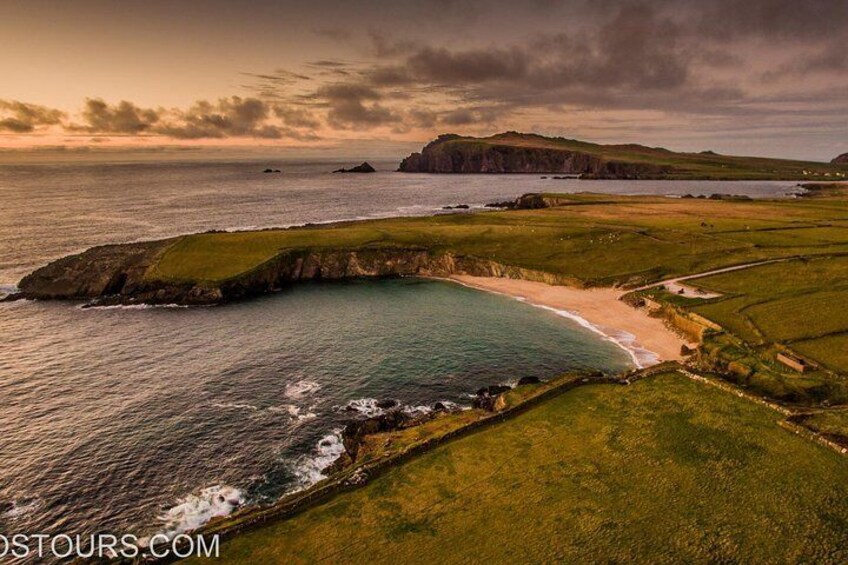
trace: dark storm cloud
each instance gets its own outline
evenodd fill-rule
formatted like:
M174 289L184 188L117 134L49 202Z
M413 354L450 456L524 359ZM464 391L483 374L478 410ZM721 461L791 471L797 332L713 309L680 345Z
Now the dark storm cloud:
M200 102L186 109L144 109L129 101L111 105L97 99L88 102L73 131L104 135L166 135L183 139L243 137L313 139L317 130L377 131L386 135L411 132L421 138L446 129L481 132L541 125L551 131L591 123L591 131L617 131L632 137L666 128L667 134L708 135L708 131L825 131L832 146L848 115L848 0L491 0L450 0L337 3L321 0L304 3L268 2L253 10L239 10L223 0L209 0L213 7L202 12L220 19L219 9L233 17L232 27L253 30L230 54L244 56L241 76L247 96ZM0 109L0 130L27 132L67 122L63 117L35 118L4 107ZM275 48L285 69L255 68L257 61L274 61ZM224 41L221 37L196 21L198 36ZM282 52L283 39L297 39L296 48ZM282 38L279 31L288 25L290 34Z
M742 2L735 0L715 0L708 2L693 2L689 8L691 13L690 17L695 22L694 31L704 35L726 40L730 39L756 37L771 40L801 42L824 39L833 34L844 37L848 23L848 3L843 0L750 0Z
M413 52L420 46L419 42L407 39L400 39L392 37L382 31L371 30L367 33L370 39L376 56L380 58L391 57L406 54Z
M315 116L314 112L303 108L298 108L286 106L275 105L273 110L275 115L281 119L288 126L295 128L302 128L315 129L321 126L320 120Z
M444 113L439 119L439 123L450 126L465 126L479 124L493 124L498 116L498 112L490 108L460 108Z
M41 126L58 125L65 117L65 112L43 106L16 101L0 100L0 132L25 133L31 133Z
M358 83L338 83L321 87L315 94L316 98L324 102L328 108L327 117L328 121L332 126L342 129L350 129L356 127L376 127L397 122L402 118L397 113L381 104L382 94L372 87Z
M848 2L828 0L793 1L767 0L696 2L601 2L596 5L542 1L537 8L561 15L566 8L582 23L566 32L534 34L534 38L521 43L462 48L424 45L411 39L397 40L384 34L371 34L371 42L383 61L351 75L351 84L365 84L379 92L400 88L413 92L440 92L461 104L486 102L517 108L575 105L598 109L652 109L670 112L756 114L760 111L745 104L766 100L758 90L758 76L803 77L810 74L844 71L848 65ZM752 49L741 49L738 42L754 42L758 57L753 61L745 59ZM466 111L456 110L452 120L462 121L472 118ZM787 63L771 53L788 53L791 60ZM451 9L474 4L458 2Z
M695 54L681 41L682 33L677 24L648 6L635 4L622 6L610 20L592 31L541 35L528 44L460 49L426 46L414 47L416 43L406 42L404 51L386 48L395 42L381 35L377 44L386 55L405 54L399 62L375 65L361 73L365 82L376 88L399 86L429 85L449 91L459 92L484 85L488 87L470 92L471 96L498 97L498 91L490 86L501 84L505 93L519 87L536 91L578 87L609 88L675 89L684 86L689 80L689 69ZM719 59L720 54L713 53L712 58Z

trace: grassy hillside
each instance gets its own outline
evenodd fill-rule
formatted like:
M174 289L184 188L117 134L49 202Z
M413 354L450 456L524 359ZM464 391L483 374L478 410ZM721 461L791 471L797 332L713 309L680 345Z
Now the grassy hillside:
M255 232L201 234L184 237L165 254L149 275L166 279L220 281L243 273L278 254L282 249L369 246L417 246L491 259L510 265L568 276L592 285L639 284L678 274L685 274L738 263L799 254L829 254L848 251L848 202L841 200L729 201L588 195L559 195L562 206L546 209L366 221L332 226Z
M778 426L778 413L729 393L690 381L676 373L641 380L630 386L592 385L573 390L509 421L442 446L380 476L361 489L349 492L285 521L273 523L224 543L219 563L314 563L319 561L352 563L441 562L845 562L848 525L848 467L840 455Z
M487 147L514 147L577 152L599 158L606 162L652 165L668 171L659 175L647 173L644 178L737 180L741 179L834 180L844 179L848 172L848 164L827 163L757 157L723 155L710 151L694 153L674 152L667 149L631 144L604 145L563 138L550 138L534 134L508 132L484 138L479 138L449 135L444 136L423 150L434 152L460 154L465 150L470 153L479 153Z

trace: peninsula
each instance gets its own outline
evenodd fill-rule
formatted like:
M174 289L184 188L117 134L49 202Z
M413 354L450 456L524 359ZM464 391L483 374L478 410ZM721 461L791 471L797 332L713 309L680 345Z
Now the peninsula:
M507 132L483 138L445 134L425 146L420 153L413 153L402 161L398 170L404 172L449 173L521 173L578 175L587 179L639 179L780 180L836 180L846 178L848 166L838 158L831 163L825 163L753 157L720 155L712 151L693 153L674 152L667 149L633 144L603 145L570 139L545 137L540 135L514 132Z

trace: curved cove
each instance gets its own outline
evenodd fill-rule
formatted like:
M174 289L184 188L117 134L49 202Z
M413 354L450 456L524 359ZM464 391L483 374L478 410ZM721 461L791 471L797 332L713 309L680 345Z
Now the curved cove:
M393 400L411 410L425 410L438 401L469 404L469 395L482 386L513 381L523 376L548 377L571 370L621 371L633 366L629 353L572 320L509 298L438 281L404 279L302 285L258 300L221 307L195 308L129 307L84 309L64 303L21 302L0 306L0 323L8 329L0 357L0 392L4 469L0 497L5 509L0 520L21 530L75 532L130 531L138 535L182 531L241 505L270 500L319 478L321 468L339 452L336 432L352 417L378 409L376 401Z

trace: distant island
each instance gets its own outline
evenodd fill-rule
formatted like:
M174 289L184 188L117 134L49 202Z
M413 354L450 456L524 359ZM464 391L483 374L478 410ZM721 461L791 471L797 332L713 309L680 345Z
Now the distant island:
M829 163L724 155L709 151L694 153L676 152L663 148L631 144L604 145L563 138L553 138L511 131L483 138L445 134L425 146L420 153L413 153L401 161L398 171L404 172L449 173L521 173L578 175L584 179L773 180L839 180L848 178L848 168L842 156Z
M377 172L375 168L367 162L363 162L362 164L349 168L340 168L332 172L334 173L372 173Z
M831 161L832 164L848 164L848 153L845 153L838 156Z

